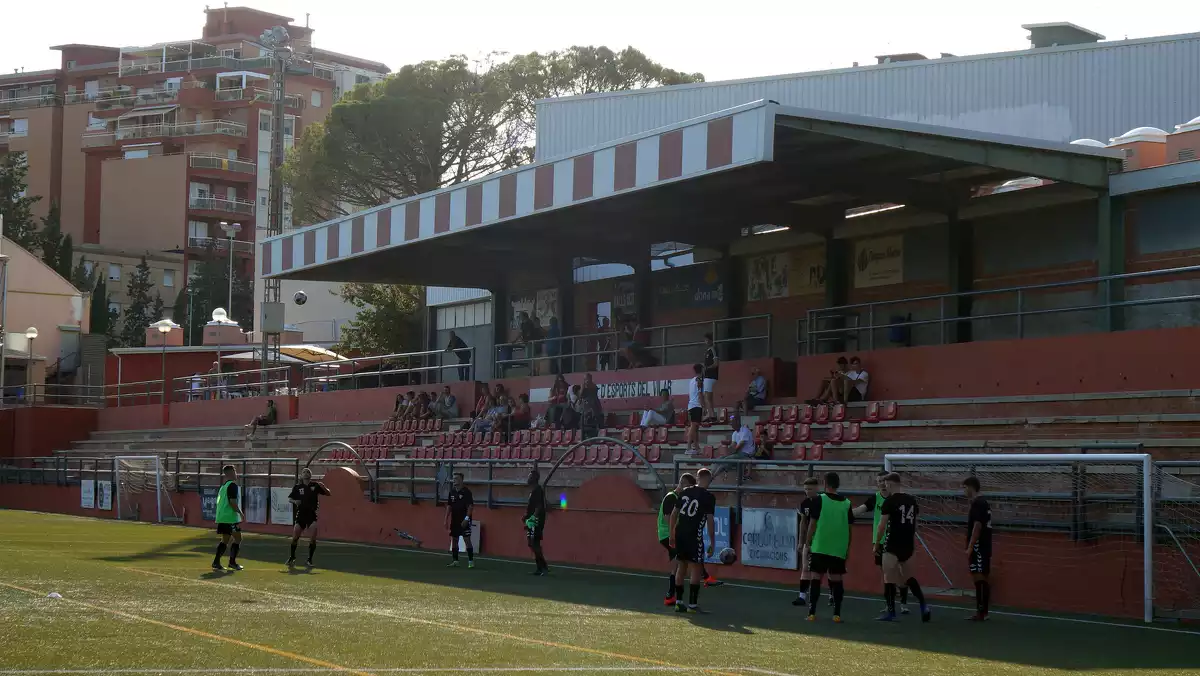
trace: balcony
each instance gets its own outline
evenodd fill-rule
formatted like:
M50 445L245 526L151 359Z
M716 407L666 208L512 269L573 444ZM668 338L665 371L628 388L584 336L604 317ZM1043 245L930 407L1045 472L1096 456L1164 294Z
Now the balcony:
M197 211L216 212L244 216L252 216L255 212L256 204L252 202L205 196L191 196L189 200L189 208Z
M238 88L218 89L215 93L215 101L220 102L251 101L271 104L273 96L269 90L252 87ZM288 108L303 109L304 101L302 97L295 95L285 95L285 104Z
M219 68L225 70L259 70L272 68L271 57L261 57L244 59L226 56L209 56L196 58L167 61L157 58L123 61L119 69L119 76L124 77L162 73L178 73L213 68Z
M206 250L210 247L219 252L228 252L231 240L224 238L202 237L188 237L188 247L192 249ZM232 241L234 253L252 254L255 243L236 239Z
M155 88L151 90L134 91L128 87L99 93L94 96L96 109L100 111L130 108L138 106L154 105L174 103L178 100L180 92L179 88Z
M54 106L62 102L62 98L55 94L39 94L30 96L20 96L13 98L0 98L0 112L4 112L13 110Z
M207 169L252 174L256 174L257 168L256 164L250 161L238 159L232 159L216 155L195 153L189 155L189 166L194 169Z
M220 135L245 138L247 134L246 126L240 123L226 120L207 120L187 123L166 123L120 127L114 131L100 131L86 132L82 138L82 148L96 148L110 146L122 141L212 135Z

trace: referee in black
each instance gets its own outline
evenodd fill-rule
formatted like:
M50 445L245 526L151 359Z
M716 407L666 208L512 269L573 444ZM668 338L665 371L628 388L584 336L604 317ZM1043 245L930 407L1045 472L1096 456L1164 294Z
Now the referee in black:
M317 522L319 507L319 497L332 495L322 482L313 482L311 469L305 468L301 472L300 483L296 483L288 497L293 506L294 525L290 553L287 563L288 568L294 567L297 544L306 531L309 533L309 552L306 566L312 568L319 530Z

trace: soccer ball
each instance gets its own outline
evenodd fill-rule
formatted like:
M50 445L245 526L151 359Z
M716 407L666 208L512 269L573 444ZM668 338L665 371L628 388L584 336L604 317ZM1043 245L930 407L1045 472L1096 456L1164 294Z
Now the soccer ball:
M737 557L736 552L733 548L725 547L719 554L719 560L724 565L730 565L734 563Z
M298 305L304 305L307 301L307 294L302 290L296 292L293 297L294 302Z

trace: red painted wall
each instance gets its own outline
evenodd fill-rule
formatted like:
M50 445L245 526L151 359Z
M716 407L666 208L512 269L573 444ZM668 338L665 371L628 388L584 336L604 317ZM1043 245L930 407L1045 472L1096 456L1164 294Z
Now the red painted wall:
M283 424L294 419L293 414L295 397L283 396L275 396L186 402L178 402L170 404L169 419L169 428L191 428L238 425L248 424L257 416L266 413L267 401L274 401L278 412L278 423Z
M330 392L305 393L298 396L298 415L294 420L301 422L374 421L387 419L393 411L396 396L410 391L441 392L444 385L416 385ZM452 394L457 398L462 415L467 415L472 409L474 402L474 383L449 383Z
M1089 334L1037 339L997 341L879 350L860 354L871 377L870 399L893 400L952 397L973 397L1200 388L1200 328L1176 328ZM835 365L836 353L799 358L797 365L798 390L801 397L815 396L822 378Z
M72 442L87 439L91 432L98 427L98 411L92 408L50 407L35 406L0 410L0 457L23 457L52 455L54 451L69 448Z
M160 429L166 426L166 416L162 404L152 404L111 406L98 411L97 429L101 431Z
M1136 617L1141 615L1141 563L1139 545L1119 538L1106 538L1080 546L1059 535L1007 534L996 535L993 569L994 601L998 605ZM655 536L655 518L650 496L623 474L602 475L567 491L570 510L552 512L548 518L544 548L551 563L589 564L659 573L665 568L665 558ZM398 525L424 541L424 548L440 552L445 547L444 508L427 501L414 505L402 500L372 504L363 497L363 483L347 469L329 469L324 481L334 495L322 501L322 536L329 539L377 544L400 544L391 531ZM0 492L0 507L105 517L113 515L79 508L79 486L10 485ZM528 559L520 508L480 509L475 513L482 529L482 550L486 555ZM873 564L867 525L855 528L846 586L856 593L875 594L880 588L879 571ZM969 579L957 532L931 543L936 555L958 585ZM719 570L721 577L787 584L798 583L798 572L733 565ZM174 495L172 503L187 513L187 525L212 526L200 522L199 494L188 492ZM923 555L919 555L918 576L928 587L939 587L941 578ZM1156 551L1159 571L1187 565L1166 547ZM1176 585L1160 584L1157 591L1160 607L1179 603L1172 595L1185 593ZM287 527L244 524L246 532L285 533ZM243 550L250 559L255 558L252 536ZM154 508L150 495L142 513ZM736 523L731 536L741 540Z

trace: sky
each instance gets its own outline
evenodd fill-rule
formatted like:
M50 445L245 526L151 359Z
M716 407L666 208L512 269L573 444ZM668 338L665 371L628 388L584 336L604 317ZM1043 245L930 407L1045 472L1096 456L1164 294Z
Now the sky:
M964 55L1023 49L1030 45L1020 24L1069 21L1117 40L1200 31L1200 16L1192 1L1166 0L1152 4L1152 11L1138 12L1094 1L1048 0L1029 4L1001 1L988 4L931 0L902 2L869 0L815 7L813 3L764 0L737 3L702 0L612 0L594 5L550 0L465 0L430 4L376 0L238 0L229 6L245 5L288 16L302 25L308 12L316 46L385 63L394 70L404 64L456 54L478 57L494 51L517 53L554 50L574 45L634 46L665 66L689 72L702 72L709 81L845 67L875 62L875 55L916 52L935 57L942 52ZM0 72L58 68L60 55L48 46L75 42L113 46L141 45L200 37L205 2L174 0L144 4L108 4L77 0L26 2L19 12L7 12L0 42Z

